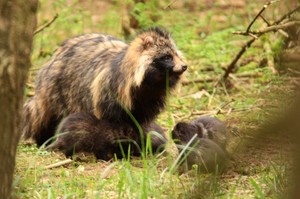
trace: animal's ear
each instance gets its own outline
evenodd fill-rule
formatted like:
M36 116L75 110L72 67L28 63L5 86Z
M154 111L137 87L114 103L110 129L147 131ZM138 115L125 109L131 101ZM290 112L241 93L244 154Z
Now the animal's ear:
M197 129L197 132L198 136L202 138L205 137L206 131L203 124L201 123L196 123L195 125Z
M152 36L146 36L142 39L143 41L143 47L146 49L153 46L154 44L154 40Z

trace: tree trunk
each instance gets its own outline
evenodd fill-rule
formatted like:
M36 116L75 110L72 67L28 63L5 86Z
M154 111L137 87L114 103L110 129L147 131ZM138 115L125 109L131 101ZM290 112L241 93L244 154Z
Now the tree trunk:
M30 57L33 35L36 24L36 13L38 0L0 0L0 109L1 113L0 120L0 198L11 198L12 183L15 164L15 158L17 145L20 137L21 116L23 101L25 83L30 65Z

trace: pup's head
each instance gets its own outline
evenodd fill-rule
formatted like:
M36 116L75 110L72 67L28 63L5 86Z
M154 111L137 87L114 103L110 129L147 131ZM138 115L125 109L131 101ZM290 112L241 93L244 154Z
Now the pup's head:
M200 127L196 125L193 125L189 123L184 122L180 122L178 123L177 123L172 132L173 139L178 143L186 143L190 141L196 133L198 138L202 138L203 136L203 129Z

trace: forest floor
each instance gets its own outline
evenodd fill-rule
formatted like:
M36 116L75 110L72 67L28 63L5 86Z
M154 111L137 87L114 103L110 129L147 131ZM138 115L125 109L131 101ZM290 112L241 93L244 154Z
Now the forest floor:
M170 147L171 152L144 158L134 157L130 160L112 161L96 161L93 156L80 154L72 163L57 168L47 169L46 166L65 160L65 156L61 153L49 152L28 144L22 140L18 146L17 162L14 185L14 194L16 198L219 198L281 198L286 196L292 168L292 155L293 147L292 136L281 130L266 127L289 107L295 88L300 80L295 76L298 72L293 69L293 63L286 64L280 62L279 55L286 42L280 34L272 32L258 38L237 63L237 68L228 78L230 84L217 84L227 67L250 37L231 34L235 31L244 31L263 6L261 1L240 0L190 1L183 3L179 1L159 1L159 8L155 7L158 1L149 0L147 4L137 4L132 7L141 14L137 17L142 28L157 25L163 26L170 30L180 50L185 54L189 67L183 82L172 94L168 102L167 110L162 113L156 121L165 128L167 136L178 121L188 121L201 115L216 116L228 125L228 141L227 150L231 157L229 165L221 175L200 174L195 170L184 173L178 171L170 172L176 152L175 146ZM119 38L123 38L121 24L124 17L124 6L116 1L84 0L73 1L69 0L50 1L41 0L38 18L40 26L53 18L57 12L60 16L47 28L35 36L34 51L32 57L33 66L31 68L26 90L27 97L34 95L34 80L37 70L50 58L61 42L75 35L92 32L104 32ZM292 8L282 2L271 4L264 13L266 20L275 21ZM258 20L253 26L254 30L265 26L263 20Z

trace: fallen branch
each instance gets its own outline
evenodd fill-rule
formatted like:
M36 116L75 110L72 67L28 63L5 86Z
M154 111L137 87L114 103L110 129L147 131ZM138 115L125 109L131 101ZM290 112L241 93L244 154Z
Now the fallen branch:
M236 63L237 63L240 58L252 44L256 39L257 38L253 38L247 42L242 48L233 60L228 66L226 70L225 69L225 74L223 75L223 79L226 79L229 75L235 68Z
M281 29L279 29L278 32L283 36L287 38L289 37L288 33L287 33ZM261 20L262 18L263 20L267 25L267 26L271 26L273 24L269 23L261 14L260 18L261 16Z
M263 7L256 16L251 22L245 32L235 32L235 34L245 35L250 36L253 38L247 42L242 48L233 60L228 66L223 76L223 81L227 79L230 73L234 71L236 64L241 57L252 44L252 43L262 35L268 32L273 31L279 31L286 28L296 25L300 25L300 21L290 21L280 24L282 21L289 17L295 12L299 10L300 10L299 6L295 9L289 12L282 17L271 25L268 22L262 15L262 14L269 5L273 3L277 2L277 0L273 1L270 1L263 6ZM259 17L261 17L268 26L268 27L258 31L250 31L251 28L254 23L257 19ZM282 33L283 34L286 36L286 34Z
M283 24L281 24L269 26L263 29L255 31L251 31L247 32L248 31L242 32L244 31L238 31L232 33L234 34L249 36L251 34L260 36L262 34L273 31L277 31L281 29L285 29L296 25L300 25L300 21L290 21L288 22L287 22Z
M59 15L56 13L56 15L51 19L53 20L51 20L47 23L43 25L36 30L34 31L34 35L35 35L47 28L57 19Z
M255 17L251 22L246 30L246 31L248 34L252 26L257 19L257 18L261 16L261 15L265 10L267 7L273 3L280 1L278 0L275 0L267 2Z
M297 6L297 7L286 14L281 17L280 19L273 23L275 24L279 24L280 23L287 18L291 18L289 17L294 13L298 11L300 11L300 5Z
M45 169L50 169L66 165L71 163L74 161L71 159L67 159L62 161L46 166Z
M267 64L267 65L271 70L273 74L277 74L277 71L275 67L273 53L272 55L272 50L269 42L265 42L264 44L264 48L266 52Z

